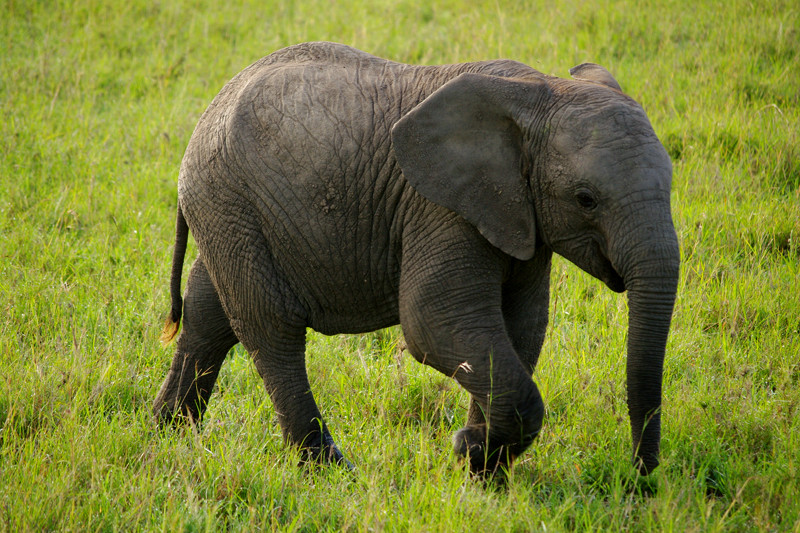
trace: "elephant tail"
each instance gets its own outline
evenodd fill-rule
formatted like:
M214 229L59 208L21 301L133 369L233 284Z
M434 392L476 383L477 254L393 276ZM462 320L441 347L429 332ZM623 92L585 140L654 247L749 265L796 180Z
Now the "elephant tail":
M189 228L184 217L179 203L178 202L177 213L175 242L174 246L170 284L171 306L170 314L166 320L160 339L165 344L169 343L178 333L182 312L181 280L184 260L187 246Z

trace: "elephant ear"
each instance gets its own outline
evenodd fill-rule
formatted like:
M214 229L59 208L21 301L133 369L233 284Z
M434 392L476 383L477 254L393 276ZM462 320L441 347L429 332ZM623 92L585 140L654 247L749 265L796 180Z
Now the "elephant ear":
M534 109L544 90L542 82L531 82L471 73L465 73L445 84L398 121L392 129L392 141L396 157L405 178L423 197L456 213L473 225L493 245L508 254L522 260L531 259L535 248L535 219L529 186L522 174L522 133L511 112L522 97Z
M621 92L623 91L620 86L613 76L602 66L592 63L584 63L570 69L569 72L574 79L581 81L587 81L601 84Z

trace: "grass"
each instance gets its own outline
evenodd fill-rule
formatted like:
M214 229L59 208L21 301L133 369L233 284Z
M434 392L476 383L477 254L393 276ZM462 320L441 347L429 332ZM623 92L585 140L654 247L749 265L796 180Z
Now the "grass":
M79 0L72 2L3 0L0 33L0 310L0 530L25 530L471 530L800 531L800 298L800 83L800 11L793 2L702 2L689 8L682 2L476 2L349 2L347 7L320 0L228 3ZM489 490L471 480L450 452L449 436L463 423L468 399L455 383L404 355L399 328L358 336L310 336L309 363L312 386L335 436L359 470L353 477L335 468L298 469L296 451L283 446L270 402L248 356L237 346L228 360L202 430L159 431L148 410L172 356L156 339L167 310L177 169L196 120L225 81L260 56L290 43L319 39L339 41L403 62L441 63L503 57L521 60L547 73L566 76L569 67L589 59L609 67L626 91L642 102L674 161L673 210L683 254L682 277L665 370L662 466L648 480L635 477L627 460L629 437L624 388L626 301L561 259L554 266L551 325L535 377L549 407L543 434L514 470L507 491Z

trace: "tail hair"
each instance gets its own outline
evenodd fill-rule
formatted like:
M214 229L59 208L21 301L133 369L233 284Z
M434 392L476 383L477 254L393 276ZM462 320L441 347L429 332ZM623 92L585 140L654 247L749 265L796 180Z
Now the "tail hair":
M166 321L160 337L161 342L165 345L172 341L179 331L183 305L181 294L181 281L183 265L186 251L189 229L183 214L179 201L177 211L175 246L174 244L172 267L170 283L171 307L170 313Z
M163 345L168 345L176 336L180 328L180 314L176 314L174 308L166 320L159 339Z

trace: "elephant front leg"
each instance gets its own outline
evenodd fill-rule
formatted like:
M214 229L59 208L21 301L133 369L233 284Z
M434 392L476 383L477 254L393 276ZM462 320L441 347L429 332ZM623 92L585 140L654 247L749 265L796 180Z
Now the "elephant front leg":
M514 263L510 270L510 274L502 287L502 309L506 330L514 348L524 368L531 374L534 370L542 348L548 323L549 287L552 251L543 245L538 248L535 256L531 261ZM472 396L467 417L467 427L479 427L486 423L485 412L481 399Z
M403 320L404 334L411 353L420 361L455 379L471 394L474 401L465 427L454 435L454 451L467 460L472 474L490 478L496 474L504 475L515 459L528 448L540 431L544 414L544 405L540 394L528 371L523 365L506 333L499 310L482 313L477 317L462 318L454 328L453 321L437 314L435 309L429 306L421 313L407 312Z
M409 351L420 361L453 378L469 392L474 400L466 426L457 432L454 439L455 452L466 459L473 474L490 477L497 473L503 475L513 462L533 441L541 429L544 413L544 405L540 394L530 375L530 365L523 363L506 326L503 307L505 274L509 272L508 258L499 254L468 226L455 225L452 234L445 235L441 244L408 248L404 257L400 288L400 318Z
M473 395L466 425L453 436L454 451L468 461L471 473L486 477L498 474L504 476L516 458L524 452L533 442L541 429L544 412L544 404L538 389L533 381L524 374L524 379L517 380L516 384L480 383L481 380L457 380Z

